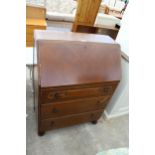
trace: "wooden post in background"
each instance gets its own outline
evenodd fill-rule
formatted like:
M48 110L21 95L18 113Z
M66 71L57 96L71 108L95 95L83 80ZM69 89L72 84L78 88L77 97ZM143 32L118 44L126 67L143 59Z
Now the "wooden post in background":
M78 0L77 3L78 3L77 6L76 16L75 19L72 29L73 32L77 32L78 28L78 26L93 26L98 12L100 6L101 0Z

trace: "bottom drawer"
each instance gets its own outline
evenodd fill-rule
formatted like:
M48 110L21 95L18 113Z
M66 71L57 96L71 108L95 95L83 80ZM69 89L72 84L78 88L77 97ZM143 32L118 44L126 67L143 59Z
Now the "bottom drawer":
M102 114L103 110L97 110L95 111L89 112L75 115L71 115L66 117L61 117L53 119L49 119L41 120L40 126L40 130L42 131L46 131L47 130L59 128L68 126L82 123L87 122L98 120Z

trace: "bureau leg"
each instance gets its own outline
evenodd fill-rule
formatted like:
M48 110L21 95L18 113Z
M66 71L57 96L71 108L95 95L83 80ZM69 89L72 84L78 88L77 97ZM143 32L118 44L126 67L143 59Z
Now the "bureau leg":
M46 133L44 132L42 132L38 131L38 135L41 136L42 136Z
M92 124L97 124L97 120L93 120L95 121L91 121Z

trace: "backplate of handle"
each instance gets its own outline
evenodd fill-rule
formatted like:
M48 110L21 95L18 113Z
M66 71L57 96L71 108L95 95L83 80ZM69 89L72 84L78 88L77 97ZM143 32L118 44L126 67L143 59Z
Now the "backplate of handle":
M53 108L52 111L54 113L58 113L59 111L59 109L55 108Z
M56 99L62 98L66 96L66 94L65 93L57 92L56 92L54 96L55 96Z

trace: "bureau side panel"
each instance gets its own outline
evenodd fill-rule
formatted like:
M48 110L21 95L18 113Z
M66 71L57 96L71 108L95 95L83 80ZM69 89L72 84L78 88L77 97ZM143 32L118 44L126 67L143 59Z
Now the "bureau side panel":
M35 44L33 52L33 80L34 96L34 108L36 115L37 124L38 132L40 131L40 100L41 88L39 84L39 66L38 55L39 45L38 47L36 42L35 40Z

